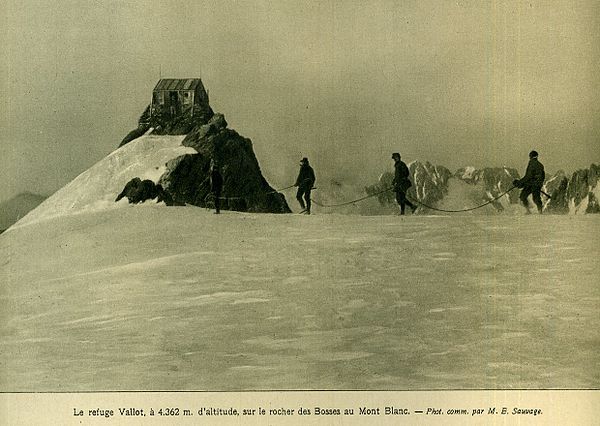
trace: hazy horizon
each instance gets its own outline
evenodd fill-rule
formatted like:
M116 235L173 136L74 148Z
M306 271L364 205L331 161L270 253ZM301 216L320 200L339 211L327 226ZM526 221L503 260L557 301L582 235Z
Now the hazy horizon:
M0 165L5 183L0 190L0 202L24 191L49 195L111 152L136 124L159 77L201 77L209 92L213 109L224 114L231 128L251 139L264 176L275 188L293 183L301 156L309 156L318 176L341 178L370 184L381 172L392 169L391 152L400 151L405 161L421 160L455 169L464 166L510 166L524 173L529 150L537 149L547 170L571 172L600 162L599 135L600 4L593 2L490 2L386 1L356 2L266 2L173 1L168 4L150 1L89 3L66 1L54 4L9 0L0 8L5 49L0 52L0 87L4 95L0 123Z

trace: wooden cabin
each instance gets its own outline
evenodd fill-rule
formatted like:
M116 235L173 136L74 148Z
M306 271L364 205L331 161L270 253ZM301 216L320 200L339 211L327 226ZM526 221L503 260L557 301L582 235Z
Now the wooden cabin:
M194 109L201 110L205 109L209 104L208 94L200 78L190 78L186 79L160 79L153 90L151 109L151 114L155 113L159 111L169 113L173 116L189 112L193 117L194 113Z

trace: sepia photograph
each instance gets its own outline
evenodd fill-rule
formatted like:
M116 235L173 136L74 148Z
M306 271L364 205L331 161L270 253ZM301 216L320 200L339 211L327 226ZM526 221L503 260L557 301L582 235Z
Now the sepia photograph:
M220 1L212 0L59 1L5 0L0 7L2 25L0 57L0 130L0 393L177 392L357 391L369 392L597 390L600 386L599 246L600 224L600 4L593 0Z

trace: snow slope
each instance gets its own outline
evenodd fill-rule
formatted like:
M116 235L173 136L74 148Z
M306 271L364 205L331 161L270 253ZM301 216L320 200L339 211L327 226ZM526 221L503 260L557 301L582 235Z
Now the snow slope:
M116 197L123 189L128 181L135 177L152 180L155 184L166 169L165 164L170 160L184 154L197 152L192 148L180 145L186 135L177 136L163 135L145 135L116 150L81 174L46 200L39 206L19 221L13 228L53 217L76 213L121 207L127 206L127 199L122 200L118 203L114 202Z
M600 386L597 351L600 334L597 237L600 226L598 216L518 215L407 216L279 215L226 212L218 216L197 207L162 208L153 204L122 209L90 210L16 227L0 236L0 391L145 390L340 389L593 388Z

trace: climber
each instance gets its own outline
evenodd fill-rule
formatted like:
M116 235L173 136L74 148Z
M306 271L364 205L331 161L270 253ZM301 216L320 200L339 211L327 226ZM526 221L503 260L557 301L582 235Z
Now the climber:
M310 165L308 160L305 156L300 163L300 170L294 186L298 187L297 193L296 197L302 209L301 213L310 214L311 208L311 191L314 186L315 180L315 176L314 171Z
M210 167L210 177L211 191L214 198L215 214L220 214L220 202L221 192L223 184L223 178L219 170L218 164L213 160L211 160Z
M527 210L527 214L531 213L529 206L528 197L531 193L534 202L539 212L541 215L543 206L541 198L541 190L544 183L545 176L544 167L538 160L538 153L534 150L529 153L529 158L530 158L525 175L522 179L512 181L514 186L522 189L520 196L520 200Z
M395 162L394 166L395 168L395 173L393 182L394 189L396 193L396 200L400 207L400 214L405 215L405 206L408 205L414 214L418 206L411 203L406 197L406 193L412 184L409 178L410 173L406 164L402 161L399 153L393 153L392 158Z

